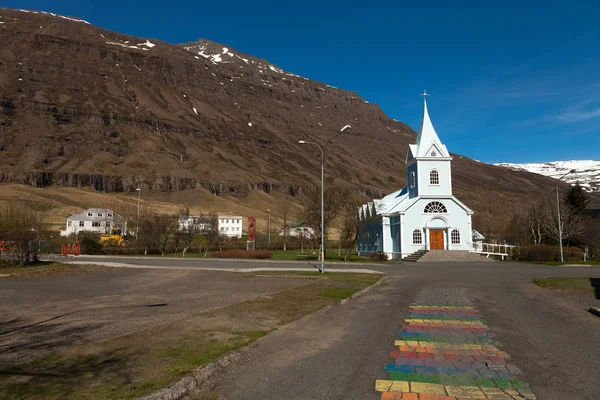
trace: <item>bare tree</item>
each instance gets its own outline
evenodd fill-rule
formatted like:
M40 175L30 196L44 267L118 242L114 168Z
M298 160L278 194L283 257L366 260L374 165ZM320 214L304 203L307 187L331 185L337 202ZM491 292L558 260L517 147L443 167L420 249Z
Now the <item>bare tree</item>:
M546 223L548 212L548 201L540 200L530 205L531 206L527 209L526 216L527 223L534 244L539 244L542 242L544 230Z
M548 206L546 209L544 224L545 231L551 241L557 243L562 236L563 243L569 244L570 242L579 238L585 233L585 225L583 219L577 209L573 208L563 201L561 205L560 216L560 221L558 221L557 208ZM559 229L559 222L560 224L560 232Z
M211 229L211 226L214 222L211 215L203 215L195 217L191 217L189 214L189 209L185 208L180 216L180 228L176 235L176 247L179 242L183 243L182 256L184 257L194 239L195 238L200 235L208 235Z
M354 249L358 240L359 228L359 223L358 216L356 212L357 206L350 205L345 208L343 217L340 238L340 249L342 249L345 261L347 261Z
M32 210L17 202L7 202L0 211L0 239L4 240L10 257L16 261L21 266L27 265L39 261L40 243L44 235L46 229L42 215Z
M324 196L324 229L326 234L331 222L337 218L349 201L350 192L349 188L336 186L326 186ZM316 229L319 238L321 234L321 191L318 186L308 192L305 201L305 209L303 215L303 219L310 226Z

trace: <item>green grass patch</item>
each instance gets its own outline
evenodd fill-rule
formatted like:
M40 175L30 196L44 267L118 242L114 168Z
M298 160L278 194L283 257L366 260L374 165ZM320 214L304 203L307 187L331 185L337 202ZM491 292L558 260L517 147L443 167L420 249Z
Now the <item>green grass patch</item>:
M65 275L79 273L89 272L92 268L71 264L52 262L46 262L42 261L31 265L23 266L15 266L8 263L4 263L0 264L0 274L5 275L10 275L13 277L32 277L54 275Z
M318 296L328 298L335 301L339 301L348 298L360 290L353 288L327 288L322 290L317 293Z
M534 279L533 282L534 283L541 287L547 288L567 290L592 293L596 290L593 285L593 278L546 278L544 279Z
M589 261L568 261L562 262L558 261L540 262L525 262L527 263L531 263L545 265L551 266L570 265L600 265L600 261L587 260Z

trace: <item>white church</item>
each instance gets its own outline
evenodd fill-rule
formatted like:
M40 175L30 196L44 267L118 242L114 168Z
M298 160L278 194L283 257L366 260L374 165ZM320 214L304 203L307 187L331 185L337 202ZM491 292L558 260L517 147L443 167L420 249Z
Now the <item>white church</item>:
M452 194L451 157L446 147L440 140L432 124L428 112L424 92L424 110L421 128L415 144L410 145L406 156L408 186L390 194L381 199L377 199L358 208L360 227L358 250L360 255L368 255L380 251L389 259L400 259L419 251L428 250L472 250L472 211Z

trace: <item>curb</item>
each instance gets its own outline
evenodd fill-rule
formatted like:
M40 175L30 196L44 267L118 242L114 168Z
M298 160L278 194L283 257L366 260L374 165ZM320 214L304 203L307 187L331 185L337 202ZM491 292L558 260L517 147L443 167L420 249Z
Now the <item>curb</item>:
M202 384L210 378L216 373L227 367L229 365L240 358L240 353L235 351L221 357L215 361L197 369L189 375L167 387L151 394L137 399L138 400L178 400L182 399L190 393L194 389Z
M373 284L354 294L348 298L341 300L339 304L343 305L345 304L351 300L355 299L363 295L371 290L376 287L381 286L388 276L386 275L385 275Z
M138 400L182 400L195 389L214 376L214 375L242 357L240 351L233 351L224 355L214 361L196 369L189 375L174 383L169 386L151 394L135 399ZM345 299L341 300L338 304L343 305L354 299L358 298L376 287L381 286L388 276L386 274L373 284ZM334 308L337 304L331 304L313 313L306 315L302 318L311 316L325 312Z
M588 310L591 313L599 317L600 317L600 308L594 307L589 307Z

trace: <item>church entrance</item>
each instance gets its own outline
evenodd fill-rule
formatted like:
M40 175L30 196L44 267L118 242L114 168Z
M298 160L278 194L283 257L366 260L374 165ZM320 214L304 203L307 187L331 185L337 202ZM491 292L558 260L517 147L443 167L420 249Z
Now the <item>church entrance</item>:
M430 240L430 250L444 250L444 231L442 230L429 230Z

